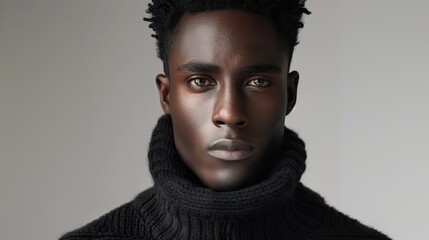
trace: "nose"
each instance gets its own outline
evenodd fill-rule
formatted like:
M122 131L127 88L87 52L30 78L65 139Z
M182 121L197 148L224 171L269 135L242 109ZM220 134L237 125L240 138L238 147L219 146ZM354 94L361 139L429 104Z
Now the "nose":
M212 123L218 127L227 126L234 128L247 126L248 121L248 116L246 110L245 101L245 97L241 94L239 90L235 90L231 88L232 89L226 89L217 93L214 109L212 117Z

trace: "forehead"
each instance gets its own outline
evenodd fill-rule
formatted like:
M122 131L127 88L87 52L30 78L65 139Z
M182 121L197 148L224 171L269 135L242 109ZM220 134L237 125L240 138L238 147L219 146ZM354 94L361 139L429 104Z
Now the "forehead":
M169 56L169 61L171 65L177 62L193 61L197 60L215 63L225 63L232 64L236 62L267 63L280 63L284 61L287 55L282 47L278 33L269 19L248 12L237 10L218 10L198 13L185 13L177 24Z

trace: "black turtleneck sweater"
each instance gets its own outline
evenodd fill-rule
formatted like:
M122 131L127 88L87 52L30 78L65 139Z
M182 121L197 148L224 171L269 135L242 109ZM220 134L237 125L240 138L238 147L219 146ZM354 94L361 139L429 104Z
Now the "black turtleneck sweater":
M389 239L387 236L339 212L325 203L322 197L299 182L305 168L306 151L304 142L292 131L286 128L282 150L274 160L274 164L268 177L254 185L234 191L218 192L204 186L180 158L174 144L171 118L166 115L161 117L153 132L148 155L150 169L154 182L154 186L141 193L133 200L115 209L96 220L76 230L64 235L60 240L82 240L87 239L110 240L173 240L271 240L318 239L322 240L359 239Z

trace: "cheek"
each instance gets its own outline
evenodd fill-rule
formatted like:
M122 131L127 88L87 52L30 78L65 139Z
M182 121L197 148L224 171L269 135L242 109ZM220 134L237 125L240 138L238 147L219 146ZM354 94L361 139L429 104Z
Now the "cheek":
M201 149L203 149L207 141L205 137L210 126L211 122L211 106L212 100L202 94L191 94L185 89L175 88L170 95L170 113L173 121L174 133L177 147L179 148L179 151L184 158L192 158L193 155L200 153Z
M210 120L211 122L211 116L212 102L211 98L203 94L191 94L185 89L181 89L180 87L175 89L170 96L170 103L171 115L178 120L184 124L195 128L200 127L205 124Z
M250 97L250 104L251 114L254 120L256 118L258 126L262 126L268 130L269 129L278 128L280 124L283 128L284 119L286 112L287 99L286 92L280 89L272 92L268 94L265 94L260 96L258 95Z

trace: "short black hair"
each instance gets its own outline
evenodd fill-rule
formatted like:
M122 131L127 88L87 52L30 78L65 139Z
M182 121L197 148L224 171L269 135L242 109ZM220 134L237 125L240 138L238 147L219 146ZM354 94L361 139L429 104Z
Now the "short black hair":
M302 19L302 14L311 14L305 7L306 0L153 0L148 5L147 13L152 16L148 18L143 19L151 24L148 26L156 33L151 35L157 40L157 54L164 64L164 71L168 76L168 55L170 48L175 27L182 15L186 12L190 12L194 13L215 10L231 9L242 10L267 17L274 25L279 32L280 36L284 41L287 51L288 49L291 60L294 48L298 43L298 30L304 26Z

